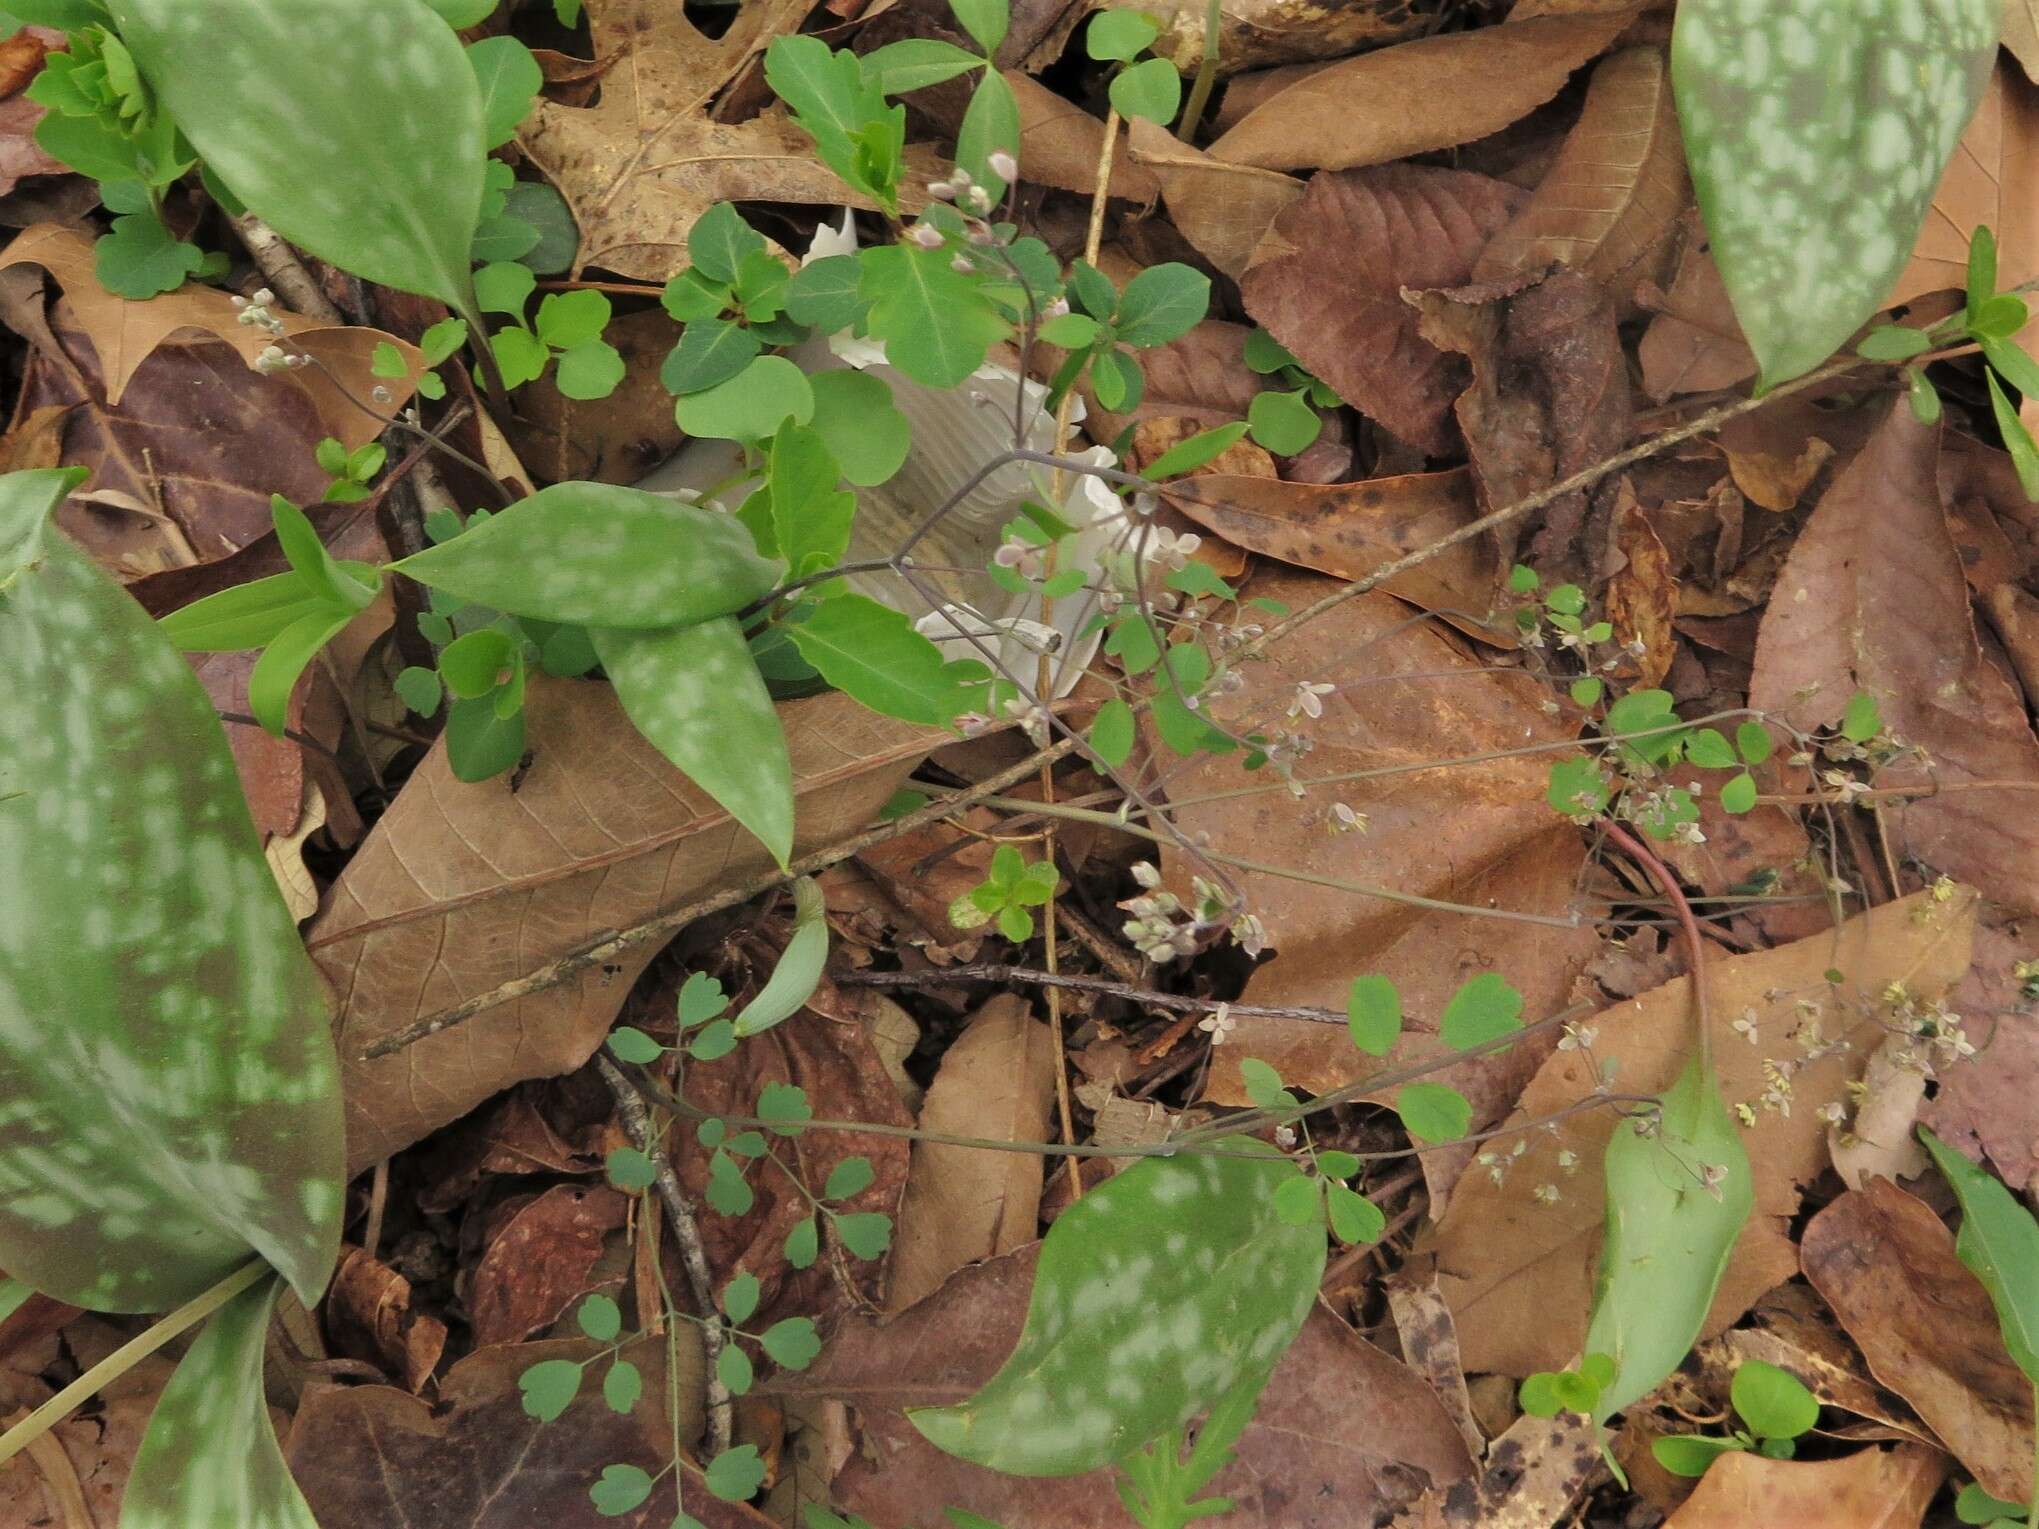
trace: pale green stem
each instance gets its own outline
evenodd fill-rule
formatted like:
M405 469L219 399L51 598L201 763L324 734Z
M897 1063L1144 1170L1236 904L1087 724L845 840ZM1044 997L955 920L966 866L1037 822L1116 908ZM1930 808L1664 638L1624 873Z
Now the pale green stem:
M1215 82L1221 27L1221 0L1209 0L1205 14L1201 59L1192 88L1177 124L1177 137L1185 143L1193 144L1196 131Z
M101 1389L181 1333L193 1327L272 1271L267 1263L258 1258L248 1262L181 1307L169 1313L86 1371L0 1437L0 1465L5 1463Z

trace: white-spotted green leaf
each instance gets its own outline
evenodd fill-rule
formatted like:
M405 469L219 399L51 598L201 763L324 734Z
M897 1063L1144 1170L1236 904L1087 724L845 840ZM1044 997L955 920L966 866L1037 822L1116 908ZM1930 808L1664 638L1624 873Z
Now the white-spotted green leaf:
M204 1291L256 1251L285 1274L308 1303L318 1297L337 1253L343 1160L336 1058L321 984L263 858L218 718L191 670L144 611L47 523L76 476L49 469L0 476L0 673L6 674L8 725L0 731L0 1100L0 1267L55 1298L102 1311L162 1311Z
M1773 386L1827 361L1883 304L1908 256L1940 176L1982 95L1996 51L2001 0L1686 0L1677 10L1672 57L1674 87L1686 153L1711 245L1739 321L1760 365L1760 387Z
M907 1415L928 1439L950 1454L1010 1474L1059 1477L1102 1468L1204 1411L1236 1387L1265 1377L1293 1340L1313 1304L1327 1253L1322 1222L1292 1227L1273 1210L1275 1192L1298 1172L1286 1157L1236 1136L1214 1144L1237 1156L1151 1157L1124 1171L1063 1213L1043 1243L1024 1329L1006 1365L973 1398L952 1407L915 1409Z
M778 580L778 566L759 557L746 528L727 514L639 489L575 480L550 486L445 542L393 564L394 570L466 600L525 617L562 623L617 628L668 628L707 620L739 610L770 590Z
M803 877L794 882L795 912L794 931L768 982L734 1019L735 1034L741 1039L772 1028L799 1010L814 993L823 973L828 947L828 929L821 890L813 878Z
M658 631L594 630L590 635L623 708L642 734L690 779L766 845L781 866L791 858L794 806L791 766L783 730L738 621L731 615L689 626Z
M423 0L211 0L111 0L117 28L153 90L217 177L250 209L295 244L368 281L438 298L464 314L474 307L468 267L484 189L484 113L480 86L456 35Z
M1754 1200L1748 1155L1709 1070L1696 1054L1661 1100L1655 1129L1645 1136L1633 1121L1617 1124L1605 1157L1607 1212L1599 1280L1584 1350L1612 1357L1616 1370L1592 1407L1595 1421L1603 1421L1649 1393L1682 1362L1696 1338Z
M153 1410L122 1498L119 1529L189 1529L201 1525L232 1525L236 1529L317 1529L316 1522L285 1462L270 1419L263 1386L264 1346L270 1313L283 1281L268 1277L230 1299L210 1319L176 1369Z

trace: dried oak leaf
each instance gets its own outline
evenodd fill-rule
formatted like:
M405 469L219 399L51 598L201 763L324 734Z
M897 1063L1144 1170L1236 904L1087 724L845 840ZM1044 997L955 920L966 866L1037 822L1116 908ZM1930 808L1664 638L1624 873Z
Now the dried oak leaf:
M515 1082L573 1071L591 1056L656 947L644 945L616 963L481 1013L460 1026L376 1061L358 1060L365 1048L423 1016L545 966L600 936L754 875L770 865L768 852L660 756L628 722L606 684L538 678L531 685L525 714L533 763L514 789L504 776L477 785L457 781L436 744L329 891L323 912L306 933L308 948L335 988L348 1120L349 1160L354 1172L396 1152ZM798 798L799 854L867 825L941 732L876 716L833 692L782 706Z
M485 1247L474 1269L466 1298L476 1345L519 1342L555 1322L588 1291L607 1236L625 1226L631 1200L605 1185L555 1185L537 1195L517 1197L496 1207L484 1234Z
M900 1310L933 1293L958 1267L1005 1253L1037 1238L1044 1169L1043 1158L1025 1153L979 1150L922 1140L914 1145L895 1235L889 1309ZM1025 1143L1047 1142L1057 1063L1051 1033L1019 995L999 993L977 1010L944 1055L918 1115L923 1132Z
M1955 1256L1953 1236L1930 1208L1885 1179L1872 1179L1865 1189L1849 1191L1813 1217L1802 1237L1803 1272L1862 1351L1877 1382L1904 1398L1962 1464L1995 1496L2025 1502L2032 1492L2032 1388L2005 1350L1988 1292Z
M603 1350L589 1341L563 1340L483 1348L457 1363L440 1383L437 1408L393 1386L318 1387L307 1392L285 1442L286 1459L319 1524L477 1529L604 1529L666 1529L675 1517L674 1481L686 1482L685 1507L712 1529L770 1529L770 1521L751 1509L714 1500L690 1471L667 1472L643 1505L620 1516L603 1516L589 1498L589 1488L609 1464L632 1464L656 1476L665 1470L675 1434L690 1439L698 1428L698 1412L675 1427L666 1421L665 1344L636 1341L621 1351L644 1375L643 1393L631 1413L618 1415L604 1402L598 1382L607 1362L592 1363L576 1400L553 1423L542 1423L524 1412L517 1377L533 1364L551 1359L590 1360ZM683 1371L682 1398L696 1394L697 1383Z
M1602 52L1629 25L1633 7L1608 14L1544 18L1424 38L1350 58L1310 74L1257 106L1210 147L1215 158L1276 169L1341 169L1380 164L1482 138L1508 125L1558 93L1572 72Z
M1303 181L1278 171L1221 160L1177 138L1158 124L1135 118L1128 126L1128 150L1133 161L1152 172L1175 228L1219 271L1236 278L1244 272L1257 245L1276 216L1304 193Z
M1168 784L1177 822L1192 839L1253 864L1227 868L1264 924L1274 957L1254 969L1242 996L1255 1004L1342 1007L1354 974L1379 971L1398 983L1410 1021L1397 1063L1440 1052L1434 1023L1457 986L1482 970L1500 971L1524 996L1527 1015L1560 1009L1597 940L1589 924L1565 928L1582 854L1575 831L1542 802L1548 762L1533 755L1454 765L1455 760L1557 740L1563 735L1541 709L1542 684L1524 672L1484 672L1458 641L1410 615L1397 598L1377 592L1344 602L1272 649L1220 712L1230 722L1281 727L1300 682L1338 685L1306 727L1315 744L1298 774L1306 789L1298 801L1279 779L1241 776L1235 758L1203 756L1173 768ZM1206 1091L1227 1104L1246 1101L1237 1059L1263 1057L1296 1087L1321 1093L1363 1077L1372 1065L1355 1051L1343 1026L1244 1016L1214 1057ZM1438 1076L1472 1099L1476 1122L1504 1113L1555 1037L1467 1061ZM1407 894L1534 914L1530 922L1425 909L1294 879L1286 871L1308 878L1356 879ZM1263 569L1246 591L1302 609L1337 584L1297 570ZM1439 1199L1468 1154L1429 1153L1424 1166ZM1196 868L1191 856L1165 850L1163 864L1180 891ZM1365 833L1334 833L1338 801L1367 817Z
M1611 55L1596 66L1580 119L1518 216L1495 236L1475 266L1473 280L1486 282L1562 263L1597 279L1625 302L1638 280L1651 274L1692 195L1673 101L1668 59L1661 47L1635 47Z
M686 265L685 236L698 216L718 200L763 200L836 206L858 201L815 155L812 140L777 107L742 123L715 122L708 113L711 100L770 36L797 30L808 6L800 0L770 0L741 7L725 35L711 39L666 0L589 0L587 15L597 59L607 62L597 103L585 108L541 100L517 134L521 149L569 203L582 234L574 272L595 266L643 281L662 282Z
M1850 1529L1916 1529L1946 1475L1946 1459L1937 1451L1915 1444L1900 1444L1891 1449L1871 1448L1826 1461L1772 1460L1748 1451L1732 1452L1715 1461L1681 1508L1666 1523L1665 1529L1742 1529L1751 1524L1846 1525Z
M1780 574L1760 630L1748 702L1807 730L1839 722L1851 695L1864 689L1877 697L1888 730L1927 751L1929 766L1900 758L1878 774L1878 784L1958 786L1981 780L2039 784L2039 746L2014 683L1982 652L1959 556L1950 533L1938 483L1939 431L1919 424L1900 399L1860 455L1834 481L1800 534ZM1883 810L1896 848L1982 890L2006 908L2039 909L2039 817L2007 808L2004 793L1958 789Z
M1708 962L1707 977L1722 1095L1731 1107L1749 1104L1757 1122L1743 1132L1755 1177L1756 1207L1728 1265L1703 1333L1718 1333L1798 1266L1786 1229L1806 1185L1828 1165L1822 1106L1842 1100L1867 1048L1884 1033L1881 995L1894 980L1924 1001L1943 995L1969 967L1976 897L1964 891L1944 904L1924 893L1876 908L1832 930L1779 948ZM1483 1172L1461 1178L1438 1232L1439 1283L1454 1308L1467 1369L1517 1375L1569 1365L1584 1338L1603 1225L1601 1167L1616 1115L1592 1108L1525 1135L1527 1150L1507 1165L1500 1184ZM1624 1093L1651 1094L1666 1089L1682 1067L1693 1037L1689 980L1682 976L1585 1022L1597 1035L1590 1050L1558 1051L1538 1071L1509 1119L1516 1123L1544 1120L1590 1097L1609 1061ZM1765 1105L1765 1060L1796 1062L1787 1115ZM1753 1021L1754 1044L1727 1027L1741 1017ZM1548 1183L1560 1198L1545 1204L1532 1193ZM1826 981L1830 969L1845 974L1839 985Z
M1394 165L1315 176L1298 198L1273 219L1240 279L1242 300L1249 314L1351 405L1435 456L1448 453L1454 445L1450 411L1468 376L1464 361L1448 356L1418 332L1418 315L1401 297L1402 290L1452 287L1467 281L1487 240L1515 214L1524 194L1488 177L1419 165ZM1336 267L1340 279L1327 282L1326 269Z
M1103 1472L1052 1480L1015 1479L935 1450L903 1417L905 1407L953 1404L977 1390L1005 1360L1021 1330L1038 1250L1036 1244L960 1271L930 1297L882 1326L857 1318L839 1330L812 1369L769 1383L775 1395L836 1399L852 1406L866 1443L835 1478L836 1504L896 1529L950 1529L943 1509L959 1506L1001 1522L1071 1529L1121 1529L1125 1515ZM1379 1352L1320 1306L1277 1368L1228 1466L1208 1488L1235 1501L1229 1521L1247 1529L1342 1529L1383 1516L1431 1486L1467 1476L1472 1463L1446 1411L1412 1370Z

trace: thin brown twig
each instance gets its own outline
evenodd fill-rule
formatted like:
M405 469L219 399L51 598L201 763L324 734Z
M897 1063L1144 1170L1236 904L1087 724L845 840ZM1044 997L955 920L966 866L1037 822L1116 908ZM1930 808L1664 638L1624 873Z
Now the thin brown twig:
M700 1319L707 1390L708 1453L712 1457L729 1448L733 1437L733 1401L719 1374L719 1360L724 1341L712 1279L693 1206L680 1185L651 1119L642 1094L604 1053L596 1053L596 1067L617 1104L618 1115L635 1148L652 1161L660 1203L670 1224Z
M1139 1004L1184 1013L1213 1012L1222 1008L1234 1016L1293 1019L1317 1023L1345 1025L1348 1019L1344 1011L1302 1006L1272 1006L1166 993L1124 982L1038 970L1004 963L975 963L920 972L885 972L853 971L836 974L832 979L837 985L891 988L937 987L957 982L1015 983L1053 989L1070 989L1121 998Z

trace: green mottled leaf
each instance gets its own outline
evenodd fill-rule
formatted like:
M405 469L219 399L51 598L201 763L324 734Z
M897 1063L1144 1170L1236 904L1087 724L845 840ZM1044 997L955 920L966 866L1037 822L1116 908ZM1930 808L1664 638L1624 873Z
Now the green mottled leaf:
M620 485L575 481L553 485L469 528L464 534L393 564L393 569L461 599L544 621L613 628L662 628L709 620L741 609L769 591L778 581L778 566L757 556L747 530L731 515Z
M1599 1394L1591 1415L1600 1422L1646 1395L1680 1364L1694 1342L1754 1200L1753 1181L1746 1150L1709 1071L1695 1054L1663 1097L1655 1130L1645 1136L1633 1122L1618 1123L1605 1153L1606 1225L1598 1287L1584 1348L1613 1358L1616 1372Z
M1272 1208L1274 1193L1298 1172L1284 1156L1237 1136L1215 1144L1242 1155L1144 1159L1065 1210L1043 1242L1024 1330L1005 1366L973 1398L952 1407L914 1409L907 1415L925 1436L950 1454L1011 1474L1057 1477L1102 1468L1204 1411L1234 1388L1262 1381L1297 1334L1314 1301L1327 1249L1321 1223L1291 1227Z
M241 1292L214 1314L178 1365L152 1413L123 1494L120 1529L190 1529L202 1525L232 1525L236 1529L318 1529L314 1519L285 1462L272 1425L263 1387L264 1348L271 1310L284 1281L270 1277Z
M0 801L0 950L0 1252L0 1266L47 1294L94 1310L155 1311L194 1297L258 1251L309 1301L323 1288L338 1246L342 1152L336 1059L321 985L264 861L219 723L191 671L156 624L47 522L80 474L48 469L0 476L0 673L6 674L9 724L0 734Z
M366 280L438 298L461 313L473 308L468 259L479 217L484 181L484 110L477 78L454 32L421 0L357 0L339 7L312 0L221 0L199 7L185 0L113 0L117 28L156 94L213 172L246 206L294 243Z
M594 630L591 635L621 705L642 734L681 771L762 842L782 866L791 856L794 822L792 773L783 730L737 619L725 615L693 626L655 631Z
M794 881L795 915L793 932L768 982L734 1019L735 1034L742 1039L772 1028L801 1009L819 985L828 953L828 928L820 885L808 876Z
M1930 1130L1918 1132L1960 1203L1964 1218L1956 1241L1956 1255L1986 1288L1995 1307L2007 1351L2027 1377L2039 1386L2039 1223L1999 1180L1943 1144Z
M1997 46L2000 0L1780 0L1757 6L1738 0L1686 0L1677 9L1671 58L1686 154L1713 251L1740 323L1760 365L1760 387L1771 387L1825 362L1883 304L1914 243L1934 188L1984 90Z

